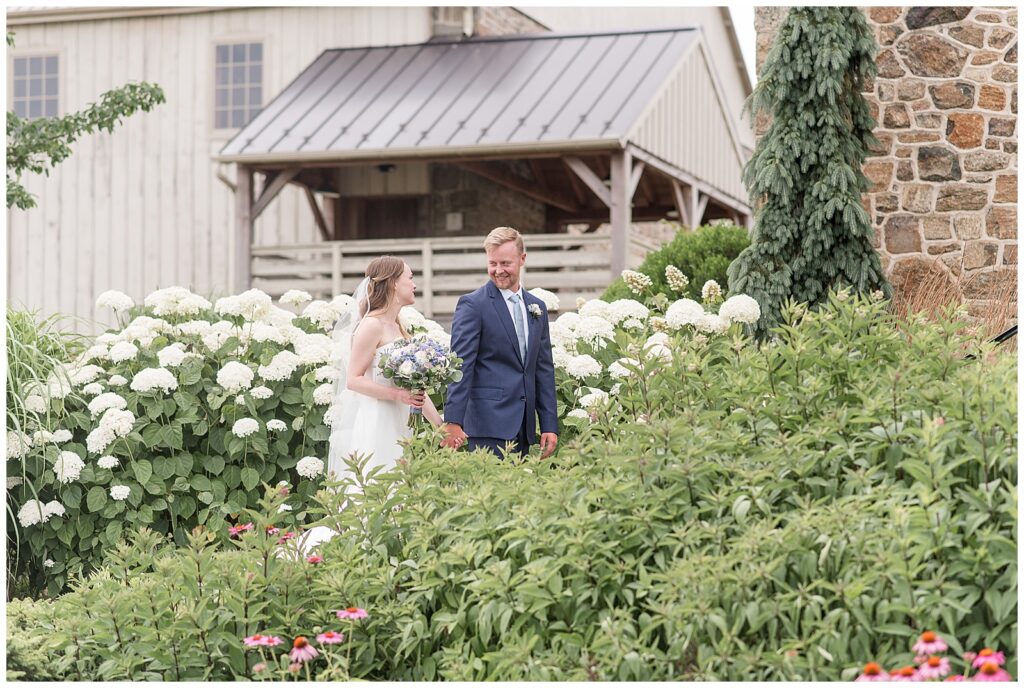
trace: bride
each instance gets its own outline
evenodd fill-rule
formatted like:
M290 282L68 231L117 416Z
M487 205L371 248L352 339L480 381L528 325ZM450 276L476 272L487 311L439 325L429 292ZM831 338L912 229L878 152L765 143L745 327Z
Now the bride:
M410 338L399 319L400 308L414 304L415 285L410 267L402 260L392 256L381 256L370 262L365 271L366 276L357 288L349 311L341 316L335 326L334 336L339 354L336 363L339 369L331 411L333 416L327 470L328 480L352 480L355 476L345 462L355 454L370 457L363 469L362 479L375 468L382 467L386 471L394 468L402 454L401 440L412 435L408 423L411 407L421 408L425 418L436 427L443 422L428 396L399 388L382 375L377 365L382 352L396 340ZM309 549L333 536L335 531L319 525L307 532L302 548ZM350 494L359 490L358 486L350 482L345 492Z

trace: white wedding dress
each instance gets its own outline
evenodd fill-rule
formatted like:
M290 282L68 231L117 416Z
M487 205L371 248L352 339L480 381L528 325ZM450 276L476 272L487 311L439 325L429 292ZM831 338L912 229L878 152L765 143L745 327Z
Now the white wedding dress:
M335 393L331 408L333 413L326 474L326 480L350 480L343 490L347 496L361 491L358 485L353 483L355 476L346 461L358 454L362 460L367 458L360 481L365 483L369 474L380 467L380 473L394 469L403 451L400 441L411 436L412 430L409 426L410 407L402 402L382 400L347 389L347 367L351 352L352 336L361 319L357 309L360 299L365 298L366 284L365 279L356 291L350 310L342 315L335 328L334 338L339 348L335 362L339 375L335 382ZM325 526L316 526L303 534L299 543L306 554L338 533ZM382 375L378 367L380 356L391 343L378 347L369 366L370 379L375 383L394 389L394 384Z

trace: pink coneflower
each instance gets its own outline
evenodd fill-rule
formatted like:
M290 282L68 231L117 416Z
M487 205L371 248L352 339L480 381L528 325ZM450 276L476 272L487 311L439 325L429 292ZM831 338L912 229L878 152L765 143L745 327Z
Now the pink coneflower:
M319 555L312 555L308 557L307 556L306 561L311 564L318 564L323 561L323 557Z
M863 673L855 681L886 681L890 680L888 674L883 670L879 664L873 662L869 662L864 666Z
M919 641L911 648L916 654L929 656L941 652L945 652L948 648L947 644L936 634L931 631L926 631L921 634Z
M296 533L288 531L278 539L278 544L281 544L287 541L296 537Z
M919 672L922 679L925 680L940 678L946 675L950 672L950 664L948 659L935 655L931 655L919 668Z
M974 681L1013 681L1012 676L998 665L995 661L986 661L980 667L978 671L973 678Z
M916 667L910 666L905 666L890 673L889 680L892 681L920 681L921 679L920 675Z
M289 665L288 671L294 674L299 672L303 666L301 662L296 662Z
M340 610L336 612L338 619L350 619L357 620L367 618L368 615L365 609L354 607L350 607L343 610Z
M253 666L253 673L259 673L265 671L267 668L267 664L263 662L259 662Z
M266 529L266 534L271 536L276 535L280 532L280 529L276 527L272 526L268 526Z
M244 638L243 643L248 647L254 647L265 646L270 647L275 646L281 643L281 639L275 636L268 636L257 633L251 636Z
M344 642L345 637L343 634L332 631L328 631L317 635L316 640L323 645L338 644Z
M250 522L251 523L242 524L234 526L229 527L228 531L231 538L237 537L240 533L246 532L253 529L254 525Z
M987 647L979 651L976 658L973 661L972 668L979 669L985 662L993 662L999 666L1003 666L1005 663L1005 656L1003 652L999 651L995 651Z
M296 663L302 663L314 659L319 654L315 647L312 646L304 636L299 636L294 639L293 648L289 654L290 659Z
M970 663L977 657L976 653L967 651L963 654L963 658L965 662Z
M966 680L964 676L962 675L953 675L946 678L945 681L964 681Z

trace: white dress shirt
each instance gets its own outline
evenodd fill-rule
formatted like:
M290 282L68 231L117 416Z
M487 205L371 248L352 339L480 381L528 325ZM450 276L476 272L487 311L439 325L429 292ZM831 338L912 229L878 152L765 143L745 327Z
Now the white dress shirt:
M521 285L519 290L515 292L504 289L499 289L507 307L509 314L514 326L515 320L513 309L517 306L508 299L514 294L518 294L520 299L518 306L522 313L523 319L522 321L525 328L524 335L527 341L527 350L528 352L529 324L527 306L525 302L524 291Z

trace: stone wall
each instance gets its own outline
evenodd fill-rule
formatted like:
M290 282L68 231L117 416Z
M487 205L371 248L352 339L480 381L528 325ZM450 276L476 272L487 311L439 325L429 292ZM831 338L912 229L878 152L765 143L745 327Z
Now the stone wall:
M453 165L431 164L431 177L430 232L432 236L478 236L483 237L492 229L499 226L511 226L526 234L544 233L545 229L545 210L542 204L482 177ZM533 179L528 165L517 161L496 163L527 179ZM457 231L447 231L447 213L462 213L462 229Z
M879 141L863 168L872 185L863 200L876 229L876 246L897 294L926 279L943 281L950 288L961 293L973 314L980 316L1009 281L1016 285L1017 247L1017 10L1013 8L928 7L872 7L863 9L879 43L878 74L865 93L878 123L874 132ZM756 8L758 71L785 16L786 8ZM759 117L754 130L759 137L767 128L767 120Z

